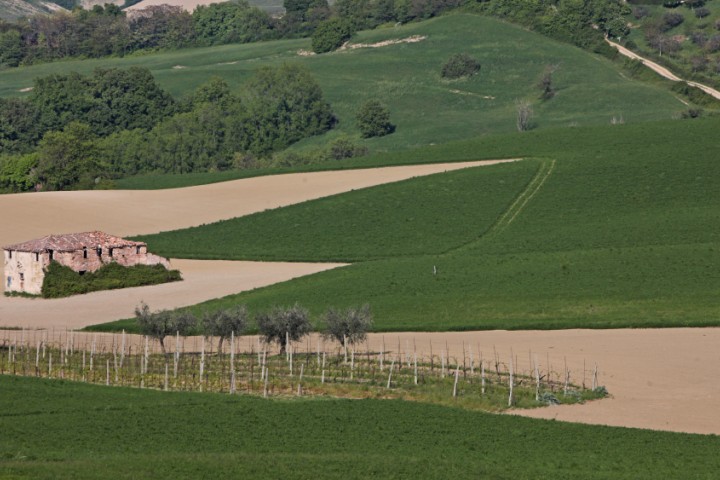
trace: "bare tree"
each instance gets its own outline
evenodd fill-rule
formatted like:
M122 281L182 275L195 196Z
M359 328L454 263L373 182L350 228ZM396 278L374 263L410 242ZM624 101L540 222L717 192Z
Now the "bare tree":
M529 130L531 127L531 120L533 115L533 111L532 106L530 102L525 100L516 101L516 106L517 114L516 123L517 129L521 132Z
M359 308L352 307L342 311L331 308L324 314L323 318L324 328L323 337L327 339L332 339L337 341L344 347L346 343L352 345L363 341L367 338L367 333L371 328L373 323L373 319L369 304L366 304Z
M235 335L243 333L246 329L248 324L248 314L247 309L243 304L234 308L214 311L205 313L202 320L202 328L204 336L219 336L218 353L219 355L222 351L223 340L231 336L234 331Z
M287 340L297 341L312 331L312 327L307 310L296 304L291 308L274 307L268 312L256 315L256 320L258 328L265 341L269 343L276 342L280 347L280 352L285 353L287 344Z
M184 336L188 335L197 323L197 319L191 312L187 311L175 312L167 310L163 310L151 312L150 308L146 303L142 302L135 309L135 316L141 331L143 334L155 339L159 342L163 354L166 354L164 339L167 336L179 333Z

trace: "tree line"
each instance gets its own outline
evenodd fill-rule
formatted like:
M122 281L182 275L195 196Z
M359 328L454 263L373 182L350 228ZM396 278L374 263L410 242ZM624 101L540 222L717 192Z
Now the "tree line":
M109 179L147 172L182 173L221 170L240 166L249 159L268 157L303 138L322 133L332 128L336 119L317 82L306 69L292 64L262 68L238 91L232 91L222 79L212 79L194 91L188 98L177 100L160 88L147 69L136 67L126 69L98 69L89 77L74 73L37 78L28 99L0 99L0 152L6 152L0 156L0 191L55 190L103 187Z
M251 318L246 307L242 305L206 313L199 318L188 310L173 311L169 310L152 311L147 304L141 303L135 310L135 318L142 334L157 340L163 353L167 353L164 341L166 337L177 335L185 336L199 334L208 337L218 337L218 353L222 352L222 343L233 335L238 336L247 332L250 327ZM308 311L296 303L291 307L274 306L270 310L257 313L254 318L257 330L267 344L278 344L281 353L285 353L288 342L297 342L314 330ZM373 316L368 304L358 307L351 307L343 310L331 307L321 316L319 330L324 338L336 341L343 347L360 343L364 341L373 324Z
M318 27L325 28L340 19L349 31L374 27L386 22L404 22L432 17L448 9L458 7L464 0L338 0L331 7L326 0L285 0L286 15L274 17L242 0L207 5L199 6L191 13L178 6L161 5L128 12L113 4L97 5L88 10L78 7L69 12L56 12L50 15L40 14L13 22L0 20L0 67L13 67L71 57L98 58L108 56L123 56L142 50L177 49L187 47L252 42L285 38L310 37Z

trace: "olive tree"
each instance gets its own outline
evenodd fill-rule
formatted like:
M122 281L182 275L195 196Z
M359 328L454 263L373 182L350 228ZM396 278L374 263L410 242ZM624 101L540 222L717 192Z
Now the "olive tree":
M297 304L290 308L274 307L268 312L261 313L256 316L257 327L265 342L270 343L274 342L278 344L280 348L280 353L285 353L288 340L297 341L304 337L312 331L312 326L309 319L308 311Z
M365 340L367 336L367 332L371 329L373 322L373 318L369 304L365 304L358 308L352 307L343 311L338 309L330 308L323 316L323 320L324 328L323 337L327 339L332 339L338 341L344 348L348 344L353 345L361 342Z
M155 339L159 342L163 354L167 354L164 343L164 337L178 333L184 336L188 335L197 326L197 319L192 313L187 311L177 312L166 310L151 312L150 308L146 303L142 302L135 309L135 316L142 334Z
M218 353L219 355L222 351L223 340L231 336L232 333L240 334L246 330L248 323L248 314L247 309L243 304L234 308L219 310L212 312L206 312L202 320L202 331L205 336L219 336Z

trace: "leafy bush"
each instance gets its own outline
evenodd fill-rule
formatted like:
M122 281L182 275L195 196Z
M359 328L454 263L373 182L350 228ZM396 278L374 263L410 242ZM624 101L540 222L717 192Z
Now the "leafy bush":
M678 26L684 22L684 18L682 14L671 12L669 12L664 14L662 18L663 22L666 27L666 29L670 29L674 28Z
M320 54L336 50L341 46L352 36L353 32L350 23L343 19L335 18L323 22L319 24L312 36L312 50L316 53Z
M358 127L364 139L365 138L383 136L394 132L395 127L390 121L389 109L377 100L371 100L362 105L356 117Z
M105 265L96 271L83 274L77 272L54 261L47 267L41 290L42 298L59 298L96 291L158 284L182 280L179 270L167 270L163 265L138 265L130 267L124 267L114 262Z
M479 72L481 65L476 59L465 53L459 53L451 56L442 67L441 72L442 78L455 79L470 76Z
M695 16L698 18L704 18L710 15L710 13L711 13L709 9L705 7L702 7L695 9Z

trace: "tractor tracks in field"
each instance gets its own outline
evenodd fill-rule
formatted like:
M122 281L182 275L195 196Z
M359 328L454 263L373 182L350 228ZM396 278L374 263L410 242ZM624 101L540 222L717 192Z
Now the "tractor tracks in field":
M528 204L533 197L537 194L554 170L556 163L556 159L539 159L539 163L538 170L522 191L516 196L510 205L500 216L487 231L478 237L468 242L450 249L442 253L443 255L457 251L472 245L479 241L487 239L493 238L502 232L515 220Z
M495 223L486 233L483 237L489 237L497 235L507 228L518 216L537 193L552 173L555 167L556 159L546 160L540 160L540 165L535 175L525 188L515 199L505 212L501 215Z

